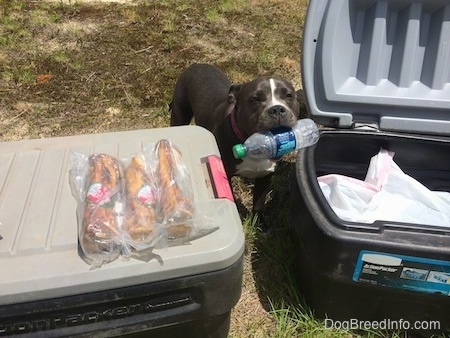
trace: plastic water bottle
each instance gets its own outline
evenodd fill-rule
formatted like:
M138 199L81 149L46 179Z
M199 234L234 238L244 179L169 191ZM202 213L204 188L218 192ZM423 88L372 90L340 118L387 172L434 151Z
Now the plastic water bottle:
M292 129L287 127L279 127L263 133L256 133L252 135L242 144L237 144L232 148L235 158L241 159L247 156L262 159L266 159L279 157L287 153L315 144L319 138L319 131L314 121L310 119L300 119Z

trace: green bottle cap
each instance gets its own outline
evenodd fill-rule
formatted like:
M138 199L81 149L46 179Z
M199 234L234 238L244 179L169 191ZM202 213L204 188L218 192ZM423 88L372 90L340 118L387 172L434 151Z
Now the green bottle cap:
M232 149L234 157L237 159L241 159L245 157L247 154L245 146L242 144L235 144Z

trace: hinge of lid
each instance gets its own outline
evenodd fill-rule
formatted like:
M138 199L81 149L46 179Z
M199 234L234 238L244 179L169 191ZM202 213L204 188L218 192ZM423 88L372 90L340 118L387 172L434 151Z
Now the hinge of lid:
M362 130L379 131L379 124L375 122L355 122L353 128L355 129Z

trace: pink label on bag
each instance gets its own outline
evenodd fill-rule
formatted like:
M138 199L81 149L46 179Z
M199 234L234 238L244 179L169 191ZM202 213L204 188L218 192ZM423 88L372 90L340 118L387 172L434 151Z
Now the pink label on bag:
M146 206L150 206L154 204L156 200L154 192L151 186L147 184L146 184L141 187L137 194L137 200L142 204Z
M106 204L110 202L111 193L109 189L105 186L100 183L93 183L89 188L87 192L86 199L90 202L96 204L102 205Z

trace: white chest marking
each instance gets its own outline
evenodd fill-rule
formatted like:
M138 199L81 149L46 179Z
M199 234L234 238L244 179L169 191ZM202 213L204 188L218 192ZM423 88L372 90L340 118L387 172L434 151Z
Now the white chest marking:
M268 159L256 159L249 157L244 157L243 162L237 165L237 174L242 177L253 178L263 177L275 171L276 162Z
M286 108L288 108L288 106L282 101L278 98L277 98L275 93L276 87L275 80L272 78L269 79L271 91L271 101L269 105L267 106L272 107L278 105L280 105Z

